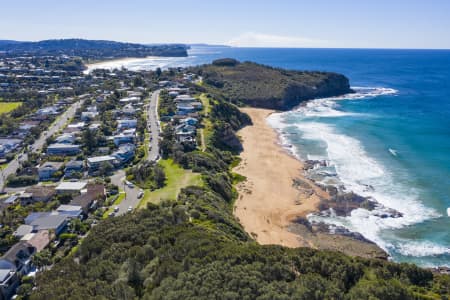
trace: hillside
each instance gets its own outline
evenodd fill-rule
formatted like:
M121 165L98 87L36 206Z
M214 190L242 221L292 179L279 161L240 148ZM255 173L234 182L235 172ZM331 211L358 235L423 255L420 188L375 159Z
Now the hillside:
M413 265L392 263L384 260L350 257L338 252L320 251L308 248L293 249L280 246L265 246L257 244L253 238L247 234L233 214L233 203L237 196L233 183L240 180L238 175L231 172L231 166L236 164L237 157L230 152L233 148L224 138L224 130L234 136L234 131L248 124L250 119L232 104L216 100L210 101L211 113L207 116L211 137L205 151L182 151L174 145L170 126L164 126L161 156L170 158L181 166L202 174L203 185L183 188L176 199L163 201L157 204L149 203L146 208L120 216L104 220L94 227L72 255L63 258L50 269L36 275L37 288L33 290L30 299L254 299L263 300L306 299L446 299L450 292L450 277L437 275Z
M205 89L206 88L213 93L222 95L232 102L257 107L284 110L289 109L296 106L305 100L316 98L335 96L351 92L348 79L341 74L326 72L294 71L290 71L266 66L250 62L241 63L232 59L221 59L213 62L213 64L193 68L192 70L202 75Z
M187 56L187 46L174 44L168 45L145 45L133 43L129 43L101 40L69 39L57 39L53 40L46 40L34 42L3 41L0 45L0 51L4 51L8 54L28 54L41 56L63 54L71 56L78 56L87 59L114 58L129 57L164 56Z

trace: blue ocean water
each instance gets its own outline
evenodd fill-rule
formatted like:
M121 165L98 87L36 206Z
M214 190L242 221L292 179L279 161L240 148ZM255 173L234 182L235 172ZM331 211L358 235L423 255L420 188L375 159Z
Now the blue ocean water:
M267 121L282 133L283 143L293 145L294 152L300 158L326 159L330 165L326 170L330 175L322 180L345 186L349 190L374 198L386 208L392 208L404 214L399 218L381 218L379 211L371 212L361 209L353 211L350 217L328 217L325 221L359 232L385 249L395 261L412 262L422 266L450 266L450 218L446 209L450 207L450 50L375 50L353 49L276 49L209 47L193 47L188 58L170 58L154 60L140 60L125 66L132 69L194 65L208 63L217 58L232 57L243 61L247 60L288 69L334 71L346 75L357 93L344 97L314 100L304 107L288 112L274 115Z

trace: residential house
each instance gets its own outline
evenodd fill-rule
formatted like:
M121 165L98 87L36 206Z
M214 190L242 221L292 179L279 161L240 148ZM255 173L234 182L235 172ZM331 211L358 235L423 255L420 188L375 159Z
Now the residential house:
M56 188L56 192L59 194L81 194L82 190L86 187L87 183L86 182L78 181L76 182L61 182Z
M124 119L120 120L117 120L118 126L118 130L128 129L132 128L136 128L137 124L137 120L135 119Z
M95 208L98 200L105 200L106 196L105 186L101 184L88 184L85 192L80 195L76 196L69 204L72 205L80 206L86 216L89 210Z
M189 104L178 103L177 106L177 114L182 115L186 115L195 111L195 107Z
M25 241L20 241L12 246L0 259L0 297L4 299L10 299L19 284L21 276L29 272L32 264L31 262L31 258L36 252L36 248L32 246L32 245Z
M81 219L82 217L83 211L81 206L77 205L60 205L56 210L57 214L60 215L65 215L70 219L74 219L76 218Z
M80 117L82 121L90 121L94 119L99 114L97 110L97 108L94 104L94 106L89 106L86 111L82 112Z
M35 233L30 233L26 235L21 238L21 241L25 241L29 244L35 248L37 253L41 252L42 250L48 246L52 238L52 236L48 230L41 230Z
M36 111L35 115L40 116L55 115L59 114L59 110L58 107L54 106L52 106L48 107L42 108Z
M186 103L193 102L197 101L197 99L189 95L180 95L175 98L175 102L182 103Z
M7 156L5 155L15 150L21 145L22 141L21 139L16 139L4 138L6 139L0 138L0 158Z
M105 155L103 156L99 156L91 157L87 158L87 165L89 169L89 172L92 172L98 170L101 165L105 163L110 163L114 165L116 162L116 158L113 156L109 155Z
M75 138L74 134L66 133L65 133L61 135L57 137L56 136L55 143L58 144L73 144L75 142Z
M68 177L69 177L74 173L79 172L83 172L84 170L84 162L82 161L72 160L66 164L64 171L64 175Z
M130 97L128 97L120 99L119 102L124 104L125 103L139 102L140 101L140 97L134 96Z
M98 130L101 126L101 124L99 123L91 123L88 128L89 130L93 131Z
M68 222L69 218L67 215L61 214L56 214L48 213L48 215L37 218L30 223L30 224L33 228L33 232L38 232L42 230L50 230L54 232L57 236L65 230Z
M73 123L68 125L67 128L72 129L76 129L80 130L84 128L86 125L86 123L84 122L76 122L78 123Z
M23 224L22 224L14 231L13 235L18 238L21 238L33 232L33 228L31 225Z
M80 151L80 146L78 145L64 144L55 143L57 144L52 144L47 147L47 154L50 155L75 155L79 153Z
M28 204L38 202L47 202L51 200L56 193L54 188L53 187L43 186L33 186L25 189L25 192L20 195L22 205L23 204Z
M127 115L131 116L136 114L136 109L130 104L125 105L122 109L122 113L125 115Z
M61 162L47 162L43 164L38 168L39 179L40 181L44 181L52 179L54 175L63 165L63 163Z
M201 110L203 108L203 104L201 102L195 101L194 102L190 102L190 105L194 107L195 110Z
M119 134L113 136L113 140L115 145L118 146L122 144L130 143L134 143L135 141L135 135L134 133L130 134L127 134L123 132Z
M115 157L120 164L124 164L130 161L134 158L135 152L135 146L132 144L123 144L125 145L121 145L118 150L114 152L111 156Z
M180 120L180 123L183 124L189 125L192 126L196 126L198 124L198 120L195 118L190 117Z

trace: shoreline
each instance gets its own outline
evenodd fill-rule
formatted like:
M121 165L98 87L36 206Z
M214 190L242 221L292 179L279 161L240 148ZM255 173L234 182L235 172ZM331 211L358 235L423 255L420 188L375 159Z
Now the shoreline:
M267 123L266 118L271 114L276 112L275 110L252 108L240 108L251 117L253 124L238 131L244 149L240 155L241 163L232 170L244 176L248 179L236 185L239 195L234 208L234 213L246 231L260 244L276 244L293 248L298 247L308 247L325 250L336 250L355 256L387 258L387 254L380 248L372 242L346 234L331 234L321 226L316 226L309 223L306 218L309 213L320 213L319 205L330 201L330 194L304 175L305 163L292 155L279 142L279 134Z
M93 70L98 69L109 69L120 68L126 63L128 63L141 60L142 59L153 58L151 57L145 57L141 58L133 57L127 57L125 58L118 58L102 60L97 61L87 64L85 64L86 68L83 72L85 72L89 73ZM104 66L102 67L97 67L99 66Z
M96 61L91 63L85 64L86 68L83 72L85 73L89 73L93 70L98 69L110 69L110 70L118 68L122 68L125 64L138 62L142 60L147 60L154 59L174 58L170 56L148 56L146 57L130 57L116 58Z

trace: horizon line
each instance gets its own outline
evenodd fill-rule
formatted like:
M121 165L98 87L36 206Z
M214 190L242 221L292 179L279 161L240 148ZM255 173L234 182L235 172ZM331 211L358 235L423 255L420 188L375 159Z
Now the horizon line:
M76 37L65 37L61 38L53 38L34 40L18 40L5 38L5 39L0 38L0 41L23 42L37 42L49 40L81 39L83 40L112 41L126 43L132 43L144 45L183 45L192 46L199 45L219 47L236 48L259 49L319 49L342 50L445 50L450 50L450 48L419 48L411 47L413 48L403 47L311 47L305 46L305 47L275 46L246 46L230 45L218 43L196 42L188 42L190 43L182 42L138 42L124 41L105 39L96 39Z

